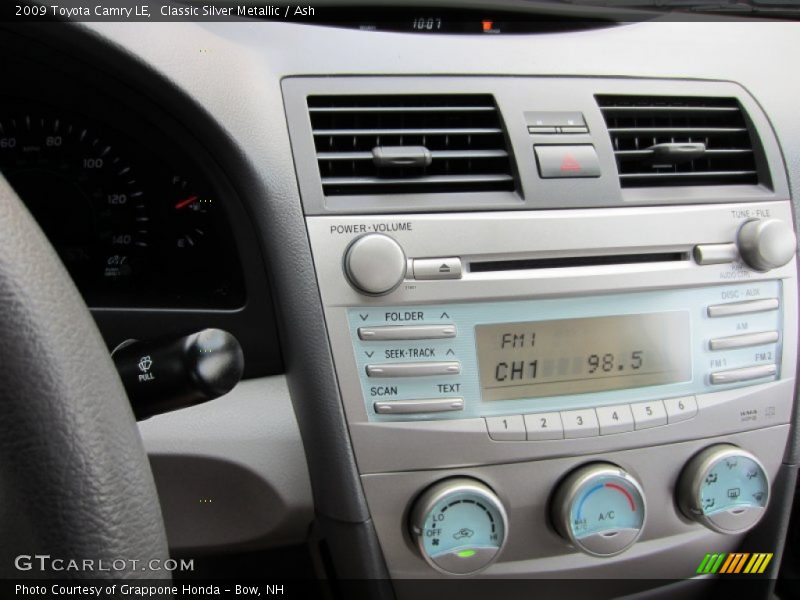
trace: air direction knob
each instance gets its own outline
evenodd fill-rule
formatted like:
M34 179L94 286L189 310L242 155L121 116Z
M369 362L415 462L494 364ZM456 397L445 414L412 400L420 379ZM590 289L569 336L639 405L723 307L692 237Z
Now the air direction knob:
M734 534L750 530L763 516L769 499L770 487L768 477L762 465L754 455L733 445L719 444L705 449L691 459L682 472L678 485L678 505L685 516L719 533Z
M619 554L634 544L641 534L645 520L645 500L642 487L634 477L618 466L608 463L594 463L582 467L573 472L561 483L554 496L552 508L552 519L557 532L580 550L593 556L606 557Z
M738 246L739 252L744 262L753 269L759 271L766 271L783 266L789 262L795 254L797 249L797 243L795 233L792 227L783 221L776 219L754 219L744 223L738 233Z
M400 285L405 277L407 261L402 247L391 237L381 234L368 234L358 238L351 243L346 252L344 260L345 272L351 285L360 292L370 295L383 295L390 292Z

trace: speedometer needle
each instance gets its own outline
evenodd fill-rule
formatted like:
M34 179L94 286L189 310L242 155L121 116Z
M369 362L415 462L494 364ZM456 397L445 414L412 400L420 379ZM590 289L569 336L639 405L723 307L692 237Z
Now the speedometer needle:
M191 196L187 198L176 203L174 209L179 210L194 203L199 197L195 195L196 196Z

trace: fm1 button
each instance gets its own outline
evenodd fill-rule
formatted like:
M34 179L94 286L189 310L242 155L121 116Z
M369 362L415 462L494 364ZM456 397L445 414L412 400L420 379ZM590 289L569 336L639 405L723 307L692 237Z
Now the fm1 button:
M538 145L534 146L540 176L545 179L550 178L586 178L599 177L601 173L598 156L593 145Z

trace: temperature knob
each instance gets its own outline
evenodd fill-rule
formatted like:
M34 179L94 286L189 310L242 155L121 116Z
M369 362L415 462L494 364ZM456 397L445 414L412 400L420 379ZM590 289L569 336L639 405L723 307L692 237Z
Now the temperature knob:
M406 257L400 245L391 237L381 234L368 234L358 238L351 243L346 252L344 260L345 272L352 286L363 293L371 295L382 295L390 292L400 285L406 274Z
M490 488L478 481L467 478L455 478L442 481L425 490L416 501L410 514L410 531L422 557L435 569L446 574L461 575L471 574L486 568L497 559L505 543L508 526L506 512L500 500Z
M754 527L763 516L769 499L770 487L768 477L762 465L755 456L735 446L722 444L707 448L692 458L682 472L678 485L678 504L684 515L717 532L730 534L741 533Z
M738 236L738 247L741 257L746 264L757 271L767 271L784 265L790 261L796 252L796 237L793 228L781 220L775 219L754 219L746 222L740 229Z
M645 520L645 502L643 490L636 479L618 466L607 463L595 463L577 469L564 480L555 494L552 509L552 519L558 533L583 552L595 556L606 557L619 554L634 544L641 534Z

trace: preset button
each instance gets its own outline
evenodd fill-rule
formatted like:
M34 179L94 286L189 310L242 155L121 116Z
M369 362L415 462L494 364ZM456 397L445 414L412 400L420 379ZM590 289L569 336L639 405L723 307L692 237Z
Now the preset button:
M616 405L618 406L597 407L596 411L598 418L600 431L600 435L607 435L634 431L634 420L630 405Z
M527 440L532 441L551 440L564 438L564 431L560 413L556 412L540 413L524 415L525 426L527 433Z
M664 400L665 407L669 424L687 420L692 418L698 413L698 407L695 396L684 396L686 397L672 398Z
M663 401L659 400L657 401L647 402L632 404L631 409L633 414L635 429L637 430L666 425L668 421L665 407Z
M524 421L522 415L512 415L510 416L486 417L485 420L490 438L496 441L524 441L526 438L526 433Z
M561 417L564 428L564 438L571 439L596 436L599 435L599 425L595 409L582 409L584 410L564 411L561 412Z

